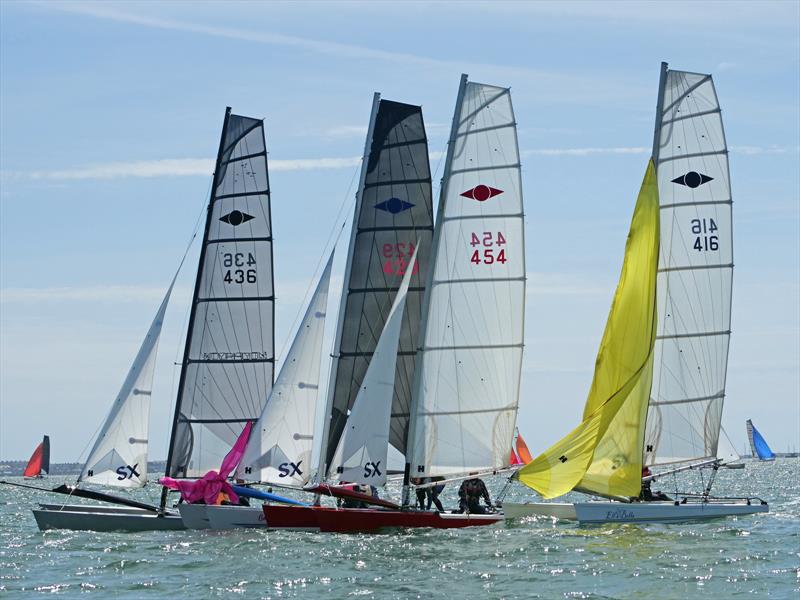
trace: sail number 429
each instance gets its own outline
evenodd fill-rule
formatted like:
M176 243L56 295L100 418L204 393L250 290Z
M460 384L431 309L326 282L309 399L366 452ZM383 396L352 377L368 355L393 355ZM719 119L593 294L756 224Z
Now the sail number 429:
M719 251L719 240L718 236L714 234L718 228L713 218L706 219L695 219L691 220L691 230L693 234L697 236L692 247L698 251Z
M477 265L484 264L490 265L496 262L505 264L507 260L505 253L506 238L502 232L483 232L471 232L470 245L473 249L470 262Z
M244 268L247 267L255 267L256 260L253 254L249 253L223 253L223 267L226 269L222 280L227 284L238 283L257 283L257 273L255 268Z

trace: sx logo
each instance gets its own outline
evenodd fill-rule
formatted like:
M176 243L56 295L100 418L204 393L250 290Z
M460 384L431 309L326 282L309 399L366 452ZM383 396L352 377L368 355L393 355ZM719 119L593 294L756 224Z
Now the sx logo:
M302 463L302 460L295 463L291 462L285 463L281 463L278 468L279 473L279 477L283 478L288 476L290 477L295 475L302 476L302 472L299 467Z
M116 470L118 476L116 479L120 481L133 478L135 476L140 478L140 473L137 472L138 463L132 466L128 465L118 467Z
M364 477L373 477L382 475L380 468L379 469L381 461L375 462L367 462L364 466Z

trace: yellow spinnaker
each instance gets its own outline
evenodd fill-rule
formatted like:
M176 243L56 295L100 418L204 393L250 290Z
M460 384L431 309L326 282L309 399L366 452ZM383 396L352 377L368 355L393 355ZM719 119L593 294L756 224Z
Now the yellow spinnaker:
M646 415L652 381L653 358L656 324L656 287L659 241L659 198L654 164L650 161L639 193L630 228L621 275L597 356L594 377L584 411L583 420L574 430L519 471L519 480L547 498L559 497L577 487L582 490L610 496L638 496L641 488L642 450Z

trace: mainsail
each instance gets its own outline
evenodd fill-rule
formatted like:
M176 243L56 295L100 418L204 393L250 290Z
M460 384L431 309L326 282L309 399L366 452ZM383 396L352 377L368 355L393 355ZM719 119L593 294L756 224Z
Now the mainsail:
M719 104L711 75L669 70L665 62L662 67L653 156L656 164L661 211L661 242L658 275L658 329L655 350L655 363L644 453L645 464L652 465L700 460L717 456L725 389L731 324L732 260L732 207L727 148Z
M396 362L406 300L410 281L416 262L419 246L417 246L410 260L365 375L331 463L330 475L337 476L342 481L382 486L386 483L388 446Z
M24 477L31 478L41 477L42 473L49 474L50 466L50 447L49 436L45 435L42 442L37 445L26 466L23 473Z
M406 453L410 477L453 475L507 466L515 429L523 347L525 275L523 210L519 155L514 115L509 89L467 81L465 74L461 81L450 136L438 212L426 301L423 313L423 337L418 356L410 437L410 452Z
M748 438L753 456L757 456L761 460L773 460L775 455L765 440L752 423L752 422L749 418L746 423Z
M331 253L273 387L268 400L250 438L237 472L238 479L296 486L303 486L311 475L310 460L313 443L313 433L318 397L321 355L325 325L329 284L333 258Z
M272 239L269 184L263 121L233 114L227 108L220 142L191 310L165 474L172 477L199 477L217 466L236 441L247 422L258 418L272 388L274 364L274 309Z
M428 267L433 227L430 172L427 141L421 107L384 100L377 93L374 98L347 258L343 289L335 338L320 461L320 468L330 464L346 423L348 412L353 406L399 287L416 247L420 246L417 264L413 269L401 331L395 378L389 441L399 452L405 452L409 410L424 288L423 283Z
M123 488L134 488L144 486L147 480L148 427L153 378L158 345L165 314L175 280L173 279L164 297L118 394L82 470L78 480Z
M574 430L519 471L519 480L547 498L560 496L574 489L609 496L638 496L641 489L641 453L648 400L652 382L653 355L656 327L656 273L658 262L659 232L659 209L655 170L651 160L645 174L630 227L622 270L598 353L593 381L585 407L582 421Z

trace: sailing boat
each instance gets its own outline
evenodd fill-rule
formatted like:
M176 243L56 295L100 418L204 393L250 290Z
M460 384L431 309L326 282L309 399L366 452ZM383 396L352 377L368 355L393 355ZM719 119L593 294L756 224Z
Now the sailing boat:
M274 352L274 307L270 197L263 121L233 114L226 108L196 278L167 461L167 475L175 478L198 477L218 466L248 422L256 420L272 387ZM146 482L147 423L156 350L165 312L174 283L174 278L79 478L79 483L90 482L120 487L142 487ZM112 530L183 529L181 518L167 509L167 487L163 490L160 506L154 506L90 490L64 486L53 491L110 502L127 508L112 507L44 505L34 513L40 529L57 528Z
M45 435L39 445L37 445L26 466L23 474L25 478L41 478L45 475L49 474L50 468L50 443L49 436Z
M749 498L716 500L710 496L713 475L702 494L680 494L667 501L635 502L656 476L711 466L716 475L729 341L732 267L731 206L727 152L719 105L711 76L671 70L662 62L653 151L634 212L622 272L597 359L595 375L580 425L518 473L521 481L548 499L576 490L613 501L505 505L507 517L536 514L576 519L583 523L695 520L768 511L767 503ZM649 467L670 466L658 475L648 475Z
M481 473L492 473L507 467L515 429L521 367L525 280L523 222L519 157L514 116L509 89L469 82L465 74L461 80L449 143L429 267L423 261L418 272L427 279L427 291L421 313L420 338L408 411L396 416L404 418L405 435L394 443L395 406L388 411L384 384L394 367L390 359L396 332L393 325L401 309L396 298L379 341L380 361L372 360L348 416L329 401L323 447L332 448L329 461L321 457L321 477L373 485L385 483L384 459L388 441L405 454L403 505L321 484L316 490L378 506L382 508L338 509L317 506L305 508L263 506L269 527L297 527L300 522L323 531L367 531L397 527L427 527L448 528L491 524L503 518L500 514L439 514L410 508L411 479L433 477L466 478ZM420 256L425 256L426 244L418 242ZM409 318L410 290L403 319ZM373 118L369 136L377 135Z
M758 457L759 460L764 461L775 461L775 455L763 437L753 424L749 418L746 423L748 439L751 447L752 455Z

